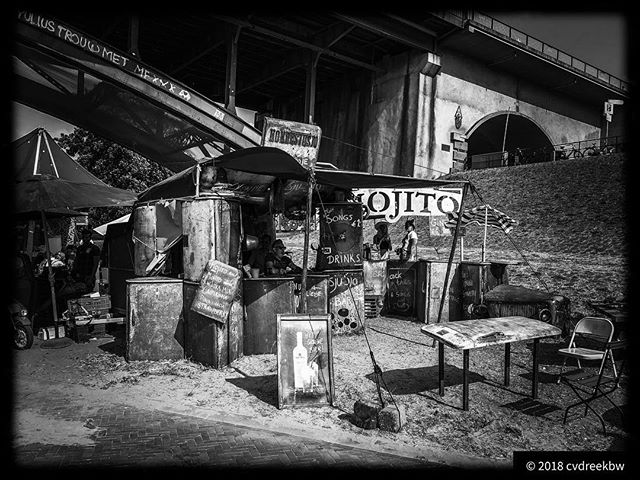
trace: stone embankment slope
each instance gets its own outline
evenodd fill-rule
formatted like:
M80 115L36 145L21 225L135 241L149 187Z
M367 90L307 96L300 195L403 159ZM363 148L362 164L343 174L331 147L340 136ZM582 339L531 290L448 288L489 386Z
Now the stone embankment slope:
M520 223L509 235L521 249L529 251L578 254L598 254L616 256L625 256L628 243L626 166L625 155L600 156L510 167L468 171L444 178L462 178L470 181L476 188L484 202L502 211ZM492 244L500 248L511 248L511 241L501 232L492 228L488 235ZM467 230L465 242L472 244L482 241L483 229L476 227ZM468 199L468 207L483 203L475 195Z

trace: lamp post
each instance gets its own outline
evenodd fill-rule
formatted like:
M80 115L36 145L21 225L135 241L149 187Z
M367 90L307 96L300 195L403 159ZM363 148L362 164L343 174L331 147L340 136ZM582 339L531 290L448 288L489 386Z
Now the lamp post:
M607 138L607 142L608 144L609 128L609 123L611 122L614 108L615 105L623 105L624 101L620 99L610 99L604 102L604 114L606 122L606 133L605 138Z

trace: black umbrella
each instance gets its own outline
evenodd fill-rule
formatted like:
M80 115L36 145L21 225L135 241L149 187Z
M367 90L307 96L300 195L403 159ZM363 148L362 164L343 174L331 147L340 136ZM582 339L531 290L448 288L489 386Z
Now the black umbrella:
M59 338L58 327L57 305L55 291L55 285L48 239L46 217L79 216L83 214L70 208L77 208L133 205L137 197L131 192L113 187L72 182L44 175L39 178L34 178L24 182L17 182L14 186L14 194L15 204L14 213L16 218L30 217L39 214L45 236L45 246L51 293L52 308L56 338Z
M93 207L124 206L133 205L137 198L136 193L102 184L79 183L48 175L35 175L27 180L14 183L14 213L19 214L24 213L45 211L53 209L73 209Z
M137 199L137 195L130 191L112 187L100 180L66 154L43 128L37 128L28 134L14 141L10 145L13 163L14 211L15 217L38 215L42 222L45 235L45 244L49 274L56 339L58 335L58 323L54 281L47 233L46 216L78 216L72 209L95 207L128 206L133 205Z

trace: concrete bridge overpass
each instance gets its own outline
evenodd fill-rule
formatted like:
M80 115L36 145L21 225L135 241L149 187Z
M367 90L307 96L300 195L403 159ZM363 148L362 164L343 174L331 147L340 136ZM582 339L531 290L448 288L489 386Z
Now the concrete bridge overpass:
M623 134L624 107L619 106L606 130L603 115L604 101L628 99L629 84L475 10L367 15L321 12L269 16L263 14L219 15L212 13L148 16L116 15L106 10L87 13L18 11L13 54L14 85L12 99L97 133L177 172L205 156L216 156L225 151L259 145L263 116L319 124L323 133L319 159L348 169L435 179L457 167L464 157L518 147L530 148L600 138L607 129L610 136ZM239 105L256 113L253 124L239 116Z

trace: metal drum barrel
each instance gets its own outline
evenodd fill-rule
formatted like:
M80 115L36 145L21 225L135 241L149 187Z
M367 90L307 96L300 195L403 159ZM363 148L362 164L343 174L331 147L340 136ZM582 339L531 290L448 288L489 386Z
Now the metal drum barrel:
M199 198L182 202L183 257L184 279L199 282L210 259L213 258L221 262L240 268L241 264L241 239L242 235L240 203L236 200L223 198Z
M155 205L142 205L137 207L133 210L133 214L134 272L136 276L145 276L147 267L155 257L156 239L156 209Z

